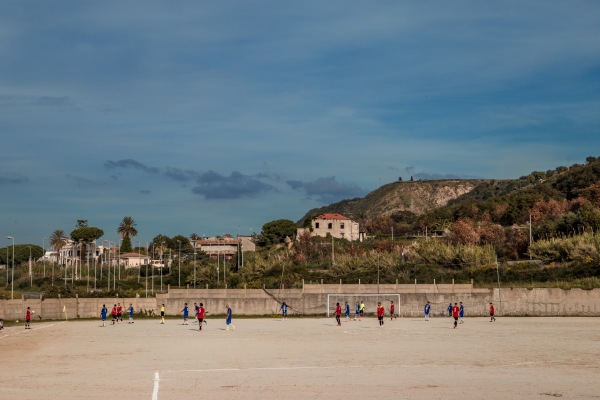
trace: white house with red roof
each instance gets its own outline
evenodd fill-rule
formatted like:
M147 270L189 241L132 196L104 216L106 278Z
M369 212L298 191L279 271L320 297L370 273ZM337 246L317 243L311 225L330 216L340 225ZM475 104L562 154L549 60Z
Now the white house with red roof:
M361 240L362 236L360 230L358 222L353 221L346 217L340 214L330 213L326 213L318 216L311 221L311 236L316 236L327 237L328 234L336 238L349 240L350 241ZM306 230L302 229L298 229L298 235L299 235Z

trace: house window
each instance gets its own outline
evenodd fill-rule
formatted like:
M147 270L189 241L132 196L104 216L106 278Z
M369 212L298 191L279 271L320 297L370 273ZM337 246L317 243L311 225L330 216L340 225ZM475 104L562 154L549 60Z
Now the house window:
M340 225L340 229L344 229L344 223L341 223Z
M319 229L320 224L318 223L320 222L316 222L315 224L315 228L318 229Z
M332 223L328 223L328 229L332 229Z

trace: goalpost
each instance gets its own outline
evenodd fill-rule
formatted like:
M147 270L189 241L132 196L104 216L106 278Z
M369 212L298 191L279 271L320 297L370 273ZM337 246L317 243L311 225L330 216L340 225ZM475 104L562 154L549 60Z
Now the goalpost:
M326 313L327 317L329 317L335 313L336 303L339 302L342 309L342 317L345 313L345 301L350 305L350 311L352 316L355 315L356 307L356 303L364 302L365 308L365 314L376 314L377 303L380 302L385 309L385 315L389 316L389 309L390 301L394 301L395 307L395 314L400 315L400 294L396 293L370 294L347 294L333 293L331 294L327 294Z

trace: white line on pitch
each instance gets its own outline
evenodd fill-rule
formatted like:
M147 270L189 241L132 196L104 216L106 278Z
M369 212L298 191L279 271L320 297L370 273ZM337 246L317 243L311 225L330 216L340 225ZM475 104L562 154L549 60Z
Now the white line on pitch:
M276 370L290 370L313 369L326 369L349 368L365 368L365 366L299 366L295 367L262 367L240 368L224 368L206 369L184 370L168 370L162 372L169 373L192 372L224 372L247 371L253 371Z
M0 336L0 339L7 338L5 337L16 335L25 333L29 333L29 331L27 330L21 330L11 333L7 334L2 336ZM53 323L54 324L45 325L38 327L30 329L32 330L36 330L43 329L60 324L64 323L64 320L63 322Z
M156 371L154 377L154 385L153 389L152 400L158 400L159 383L160 379L159 373L160 372Z

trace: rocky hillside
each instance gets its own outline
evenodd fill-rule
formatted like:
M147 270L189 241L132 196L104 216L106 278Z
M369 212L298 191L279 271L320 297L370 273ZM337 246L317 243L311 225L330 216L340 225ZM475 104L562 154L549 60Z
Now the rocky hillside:
M380 217L392 217L404 214L421 215L434 209L445 206L451 201L472 191L476 186L489 182L485 180L463 180L455 179L450 180L404 181L399 181L384 185L362 198L346 200L323 207L310 210L299 222L301 224L307 219L323 213L338 213L353 219L368 219Z

